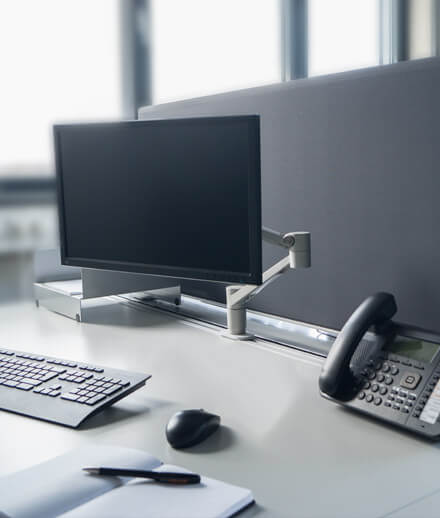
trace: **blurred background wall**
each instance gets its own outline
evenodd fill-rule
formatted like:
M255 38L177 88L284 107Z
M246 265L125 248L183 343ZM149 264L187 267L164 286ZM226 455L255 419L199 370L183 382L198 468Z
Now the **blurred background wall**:
M364 67L440 55L440 0L75 0L1 0L0 9L0 303L32 297L32 254L37 249L58 246L51 125L58 122L134 119L140 106Z

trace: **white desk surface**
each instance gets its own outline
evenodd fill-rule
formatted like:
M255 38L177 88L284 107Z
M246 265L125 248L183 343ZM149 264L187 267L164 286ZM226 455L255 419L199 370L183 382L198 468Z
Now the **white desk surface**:
M90 317L93 323L79 323L30 304L0 307L0 346L104 365L152 373L153 377L146 386L90 420L79 431L4 412L0 412L0 475L27 467L85 443L106 443L144 449L168 463L181 465L198 472L252 489L258 504L244 513L242 517L379 517L440 488L438 473L440 451L438 446L343 409L321 398L318 392L318 378L322 359L283 347L263 343L235 342L224 339L212 330L153 310L138 310L123 304L113 304L93 309ZM224 427L204 443L185 451L174 451L166 441L164 431L167 421L174 412L187 408L202 408L221 415Z

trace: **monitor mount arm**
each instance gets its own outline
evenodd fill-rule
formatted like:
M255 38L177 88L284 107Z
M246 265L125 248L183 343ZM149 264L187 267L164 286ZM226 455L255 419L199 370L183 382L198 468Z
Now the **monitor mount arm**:
M248 340L254 337L246 333L246 307L248 302L268 285L285 272L291 268L309 268L311 263L310 232L295 232L284 234L275 231L268 228L263 227L262 232L262 237L264 241L280 246L288 250L288 256L282 259L263 273L263 281L261 285L241 285L227 286L226 291L227 321L227 331L222 336L236 340Z

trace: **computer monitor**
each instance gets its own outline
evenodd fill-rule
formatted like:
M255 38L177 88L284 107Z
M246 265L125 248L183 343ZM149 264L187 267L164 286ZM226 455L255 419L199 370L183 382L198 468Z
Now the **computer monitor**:
M190 118L184 119L57 125L54 129L62 263L66 265L232 283L260 284L262 280L260 147L259 116L246 116Z

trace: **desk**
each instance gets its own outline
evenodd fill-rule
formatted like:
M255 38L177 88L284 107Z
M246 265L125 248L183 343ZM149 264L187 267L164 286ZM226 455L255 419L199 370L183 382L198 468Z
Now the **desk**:
M262 342L234 342L221 338L215 331L152 309L136 309L126 304L108 300L107 305L94 308L90 314L91 323L79 323L30 304L0 307L0 334L2 346L115 367L148 372L154 374L146 386L90 420L78 431L8 413L1 413L0 475L30 466L83 444L96 442L144 449L166 462L181 465L198 472L252 489L259 505L243 513L242 517L378 517L439 488L438 469L440 462L439 447L333 405L319 396L317 382L322 360L309 354ZM221 415L225 428L205 442L188 451L174 451L166 442L164 428L170 416L178 409L202 407Z

